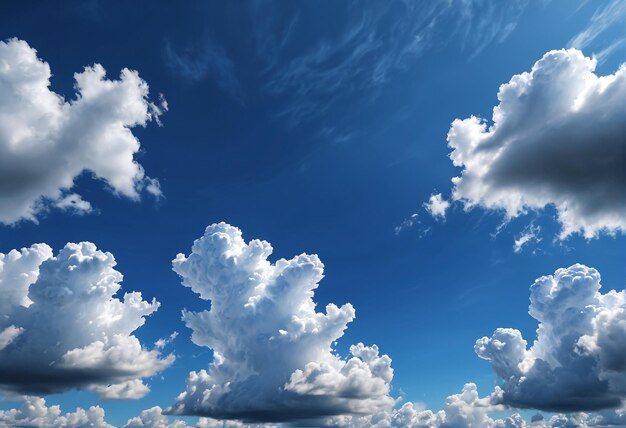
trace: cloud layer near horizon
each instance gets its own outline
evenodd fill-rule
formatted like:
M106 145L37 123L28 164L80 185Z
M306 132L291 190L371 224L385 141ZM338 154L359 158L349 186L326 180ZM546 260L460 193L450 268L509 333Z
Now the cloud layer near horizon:
M204 236L195 241L190 256L179 254L173 262L173 269L181 276L183 284L211 303L211 309L197 313L183 311L183 319L192 332L192 342L213 349L214 358L208 369L189 373L186 389L169 412L250 421L284 421L354 413L367 414L391 407L395 401L388 395L392 378L391 359L385 355L380 356L376 346L368 347L360 343L350 347L350 358L342 358L333 351L333 343L342 336L344 331L355 316L355 310L349 303L339 307L333 304L326 305L326 312L315 312L314 292L323 276L323 265L317 256L302 254L289 260L281 259L272 264L268 259L273 250L269 242L258 240L244 241L240 230L224 223L207 226Z
M506 410L503 406L492 404L502 392L498 391L488 396L480 398L475 384L470 383L465 385L460 393L447 397L444 407L438 411L424 409L418 404L409 402L395 409L365 416L345 415L309 421L298 421L288 426L319 426L341 428L567 428L571 427L588 428L598 428L610 426L623 426L626 422L626 408L592 413L555 414L547 418L538 413L531 417L530 421L524 419L520 414L516 413L496 419L489 416L490 412L501 412ZM113 428L106 422L104 410L98 406L93 406L86 410L78 407L74 412L63 414L58 405L47 406L44 399L37 397L27 397L20 408L0 411L0 424L38 428ZM190 425L185 422L166 415L161 407L155 406L141 412L127 421L123 428L276 428L286 425L246 423L240 421L199 418L196 424Z
M46 402L43 398L37 397L28 397L19 409L0 410L0 426L28 427L41 428L115 428L104 420L105 410L98 406L93 406L86 410L79 408L74 412L62 414L60 406L56 405L50 406L46 406Z
M0 293L3 297L0 303L0 391L17 394L48 394L78 388L96 391L103 399L140 398L150 390L142 383L141 378L149 377L169 366L174 360L173 354L163 358L158 349L146 350L132 332L144 324L146 317L158 309L159 303L154 299L150 302L143 300L139 292L124 293L123 299L114 297L121 287L122 275L114 269L116 263L112 254L99 251L93 243L83 242L78 244L68 243L55 257L47 244L39 244L0 255Z
M626 230L626 126L626 68L622 67L613 74L605 76L595 74L596 60L585 56L576 49L550 51L534 64L531 71L516 75L498 90L499 103L493 110L492 124L475 116L462 120L456 119L449 130L448 140L454 165L462 168L461 175L453 179L452 199L462 201L466 208L478 207L505 212L508 219L519 216L530 210L540 210L548 206L556 208L562 228L561 239L578 232L590 239L602 232L614 233Z
M164 101L158 106L148 100L148 86L134 70L122 69L119 80L107 80L104 68L97 63L74 75L76 92L75 99L67 101L60 95L50 90L51 69L48 64L37 57L37 52L24 41L13 39L6 42L0 41L0 223L10 224L23 220L37 221L38 214L51 207L80 212L91 211L91 205L71 190L77 177L86 171L101 179L117 194L133 199L139 199L142 189L157 196L161 195L158 180L147 177L142 166L133 158L140 149L140 143L130 130L136 126L145 126L149 120L156 120L167 106Z

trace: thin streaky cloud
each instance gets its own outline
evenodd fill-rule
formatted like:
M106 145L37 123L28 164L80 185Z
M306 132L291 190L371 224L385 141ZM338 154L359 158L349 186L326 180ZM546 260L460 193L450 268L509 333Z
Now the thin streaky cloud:
M589 46L603 33L617 24L625 22L626 16L626 2L619 0L613 0L603 7L597 9L592 17L588 26L569 41L568 46L579 49L583 49Z
M243 104L244 97L241 85L236 75L236 67L224 48L206 36L198 46L188 45L181 48L173 45L170 41L166 41L164 47L164 53L167 65L173 73L189 81L196 83L208 78L214 80L219 88Z
M302 11L294 10L285 18L272 2L252 2L249 12L254 27L255 49L260 64L257 74L261 81L260 90L265 95L282 101L283 108L277 108L275 116L290 129L316 118L326 118L329 110L356 95L364 104L375 102L394 72L410 70L413 61L431 50L455 42L473 58L490 44L503 42L514 29L528 2L523 0L487 5L475 0L455 0L446 2L416 2L370 3L349 8L343 31L336 33L326 31L314 35L307 45L294 49L295 40L310 38L300 18ZM218 85L227 93L241 99L242 92L236 63L230 53L218 39L206 37L199 46L191 45L180 47L167 42L164 49L168 67L182 77L197 82L207 78L215 79ZM453 21L455 30L451 32L446 28ZM394 26L385 25L389 21L394 21Z
M622 38L615 41L605 48L599 52L594 54L594 58L597 60L598 64L602 64L614 53L619 49L624 47L626 43L626 38Z

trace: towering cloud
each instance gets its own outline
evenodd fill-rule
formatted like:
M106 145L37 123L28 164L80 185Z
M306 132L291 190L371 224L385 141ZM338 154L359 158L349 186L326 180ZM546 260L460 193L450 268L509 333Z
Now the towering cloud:
M484 337L476 342L475 349L478 356L489 361L497 375L504 380L502 403L513 406L555 411L573 411L594 410L618 407L626 396L626 292L612 290L603 295L600 291L600 273L594 269L578 264L565 269L558 269L554 275L541 277L532 285L529 314L539 322L536 339L530 348L519 330L498 328L490 338Z
M115 193L137 200L142 190L160 196L159 182L146 176L141 165L133 157L140 149L140 143L130 130L137 125L144 126L151 120L157 120L167 105L164 101L158 106L148 100L148 86L135 71L123 69L118 80L107 80L102 65L96 64L74 75L77 94L73 100L68 101L50 89L51 70L48 64L37 57L36 51L23 41L12 39L6 42L0 41L0 223L11 224L23 219L35 221L38 213L49 207L82 212L91 211L91 205L77 194L71 192L75 178L85 171L92 173L94 177L104 180Z
M84 242L77 244L69 243L54 258L51 248L44 244L36 244L30 247L0 255L0 294L4 297L0 301L0 390L21 394L37 394L58 392L74 388L83 388L95 391L105 398L138 398L150 391L140 378L148 377L168 367L174 360L173 354L163 358L158 349L146 350L132 332L145 323L145 317L157 310L159 303L155 300L145 302L139 292L126 293L122 299L115 297L121 286L122 275L114 269L116 263L112 254L97 250L95 244Z
M601 76L595 75L596 60L586 57L577 49L549 51L527 72L513 76L509 82L501 86L498 93L499 104L493 110L492 124L477 117L454 121L447 135L453 164L462 168L461 176L453 178L454 187L452 198L463 202L466 208L478 206L487 209L502 210L509 219L531 210L539 210L552 205L557 211L562 228L561 239L578 232L589 238L602 232L613 233L626 230L626 116L626 67L622 67L612 75Z
M192 332L193 343L213 349L213 361L206 370L191 372L187 380L187 388L169 411L176 414L192 414L224 419L238 419L246 421L285 421L341 414L371 413L391 407L394 401L388 394L393 374L390 357L380 354L376 346L369 347L359 343L350 348L351 356L343 359L333 351L333 343L342 336L347 324L355 318L355 309L349 303L339 307L333 304L327 305L325 313L316 311L314 292L323 276L323 265L317 256L302 254L289 260L281 259L272 264L268 259L273 249L268 242L258 240L244 241L240 230L224 223L207 226L204 236L194 242L190 256L179 254L173 262L173 269L181 276L183 284L198 294L201 299L210 301L210 309L197 313L184 311L183 319Z

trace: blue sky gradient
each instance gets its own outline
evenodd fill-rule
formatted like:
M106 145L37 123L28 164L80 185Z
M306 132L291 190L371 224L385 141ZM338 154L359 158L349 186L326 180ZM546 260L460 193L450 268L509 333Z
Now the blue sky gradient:
M343 357L352 343L375 344L393 359L392 394L437 410L467 382L475 382L482 396L501 383L487 362L474 355L474 341L500 327L516 327L531 343L538 323L528 315L529 287L536 278L579 262L602 272L603 291L624 289L626 242L622 233L587 240L576 234L561 242L554 206L506 221L502 212L476 208L465 212L460 202L453 202L444 221L430 217L423 205L434 192L450 199L451 179L461 171L450 162L446 136L453 120L474 115L490 119L499 86L530 67L548 51L567 47L594 22L593 15L611 2L521 1L503 2L188 2L177 8L158 2L45 2L4 4L0 16L0 40L24 39L52 69L51 89L71 100L75 95L73 75L87 65L100 62L113 80L124 66L136 71L149 85L152 100L163 94L170 110L161 116L162 127L153 123L132 129L142 146L135 159L160 183L163 197L132 201L106 190L106 184L83 171L72 188L93 206L96 212L78 216L50 208L38 220L0 226L1 253L43 241L57 251L67 242L89 241L115 255L125 291L141 291L145 299L157 298L162 305L135 334L148 345L176 330L180 335L165 349L177 355L174 365L148 381L152 392L138 400L100 401L94 393L71 391L46 397L66 411L97 404L105 409L109 423L121 425L145 408L172 405L189 371L204 368L211 360L211 350L193 344L181 317L181 309L200 310L207 308L171 269L171 261L179 252L186 253L208 224L224 221L242 229L245 239L265 239L275 248L271 261L303 253L318 254L325 265L325 277L314 295L320 309L330 302L354 304L356 316L336 347ZM595 73L612 75L624 60L624 15L580 47L586 56L603 53ZM541 226L541 239L514 253L514 242L529 224ZM0 402L2 410L18 406L18 400ZM414 222L395 230L415 213Z

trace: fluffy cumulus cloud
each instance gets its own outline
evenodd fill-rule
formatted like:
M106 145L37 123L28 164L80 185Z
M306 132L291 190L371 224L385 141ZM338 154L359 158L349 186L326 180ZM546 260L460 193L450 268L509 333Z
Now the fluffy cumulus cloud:
M176 419L172 420L172 418L165 414L161 407L157 406L144 410L137 416L128 420L123 428L138 428L142 427L149 428L190 428L192 427L183 421ZM194 427L199 428L277 428L277 425L269 424L247 424L239 421L227 420L219 420L203 417L198 419Z
M6 393L25 394L44 394L79 388L94 390L104 399L139 398L150 390L141 380L163 370L173 362L173 355L163 357L158 349L147 350L132 333L145 323L145 317L157 310L159 303L155 300L145 302L139 292L125 293L123 297L116 297L123 275L114 269L116 263L112 254L99 251L93 243L83 242L78 244L68 243L55 257L50 246L39 244L0 255L0 389Z
M427 211L433 218L437 219L441 219L445 220L446 212L450 205L449 201L448 201L443 198L441 193L437 194L432 194L429 199L424 205L424 206Z
M148 100L148 86L135 71L123 69L118 80L107 80L104 68L97 63L74 75L77 94L75 98L68 101L50 89L51 69L25 41L13 39L6 42L0 41L0 223L11 224L23 219L36 221L38 213L51 207L79 212L88 212L93 208L77 194L70 191L77 176L86 171L105 182L113 192L137 200L143 190L160 196L159 182L146 176L141 165L133 157L140 149L140 143L130 130L136 126L145 126L149 120L157 120L167 106L166 102L156 105Z
M476 342L475 349L478 356L489 361L497 375L504 380L502 403L513 406L554 411L584 411L619 407L626 395L626 292L612 290L604 294L600 292L600 275L598 270L578 264L557 270L554 275L539 278L532 284L529 314L538 321L537 338L530 347L518 329L498 328L491 337L484 337Z
M60 407L58 405L48 406L43 398L35 397L28 397L20 408L0 411L0 426L15 427L50 428L115 428L104 420L105 412L100 406L93 406L86 410L79 408L74 412L62 414Z
M237 419L249 422L269 422L313 418L341 414L367 414L390 408L394 402L389 393L393 373L390 357L380 354L376 346L353 345L350 349L351 356L343 358L335 353L333 345L356 315L350 303L339 307L333 304L326 305L325 312L316 312L314 292L323 276L323 265L317 256L302 254L289 260L280 259L273 263L267 259L273 251L270 243L260 240L244 241L240 230L224 223L208 226L203 237L194 242L190 256L179 254L173 262L173 269L181 276L183 284L210 302L210 310L183 313L184 322L192 331L192 342L212 349L214 358L208 369L189 373L186 389L168 411L177 414L193 414L222 419Z
M128 420L124 427L125 428L188 428L189 426L182 421L178 420L170 421L168 417L162 413L161 407L157 406L144 410L137 416Z
M462 201L466 208L478 206L488 209L501 210L510 218L551 205L556 209L561 227L561 239L578 232L589 238L603 232L614 233L626 230L626 126L626 67L621 67L613 74L602 76L595 74L596 60L585 56L576 49L549 51L527 72L513 76L509 82L501 86L498 92L499 104L493 109L492 124L477 117L454 121L447 135L454 165L462 168L461 176L453 178L453 199Z
M448 397L443 408L437 412L425 409L419 405L409 402L396 409L366 416L340 416L328 419L325 425L330 427L347 428L467 428L475 427L486 428L519 428L532 426L538 428L553 426L547 424L542 420L541 425L537 424L530 425L517 413L502 419L492 419L487 413L506 410L503 406L493 403L498 402L502 391L498 389L490 395L480 398L475 384L469 383L463 387L462 392Z
M620 426L626 425L626 408L589 414L582 412L567 414L557 414L547 418L539 413L526 420L516 413L497 419L491 418L487 413L504 411L504 406L493 404L500 394L499 390L488 396L480 398L475 384L466 384L461 393L449 396L441 410L435 411L423 409L419 404L407 403L396 409L365 416L347 415L336 416L314 421L302 421L286 424L260 424L229 420L219 420L202 417L193 425L165 414L162 408L157 406L141 411L139 415L131 418L124 424L124 428L275 428L286 426L320 426L342 428L574 428ZM105 411L98 406L93 406L86 410L78 407L74 412L63 414L59 406L47 406L44 399L36 397L25 397L25 401L20 408L0 411L0 426L46 428L114 428L105 421Z
M496 412L500 414L511 411L508 407L501 404L503 391L497 387L493 394L480 398L475 384L471 383L465 385L461 393L449 396L441 410L435 411L424 409L421 405L408 402L395 409L365 416L340 416L329 418L325 421L324 426L342 428L584 428L618 426L626 426L626 407L616 409L590 413L581 412L561 413L546 417L542 414L538 413L528 419L523 418L519 413L515 413L495 419L489 414Z
M98 406L93 406L88 409L77 408L74 412L63 414L60 407L56 405L47 406L45 399L38 397L26 397L23 403L18 409L0 410L0 427L58 428L114 428L114 425L107 423L104 409ZM208 418L200 418L195 425L189 425L183 421L169 417L163 413L162 407L157 406L141 411L139 415L129 419L123 427L128 428L255 428L277 428L277 425L259 424L246 424L236 421L220 421Z

